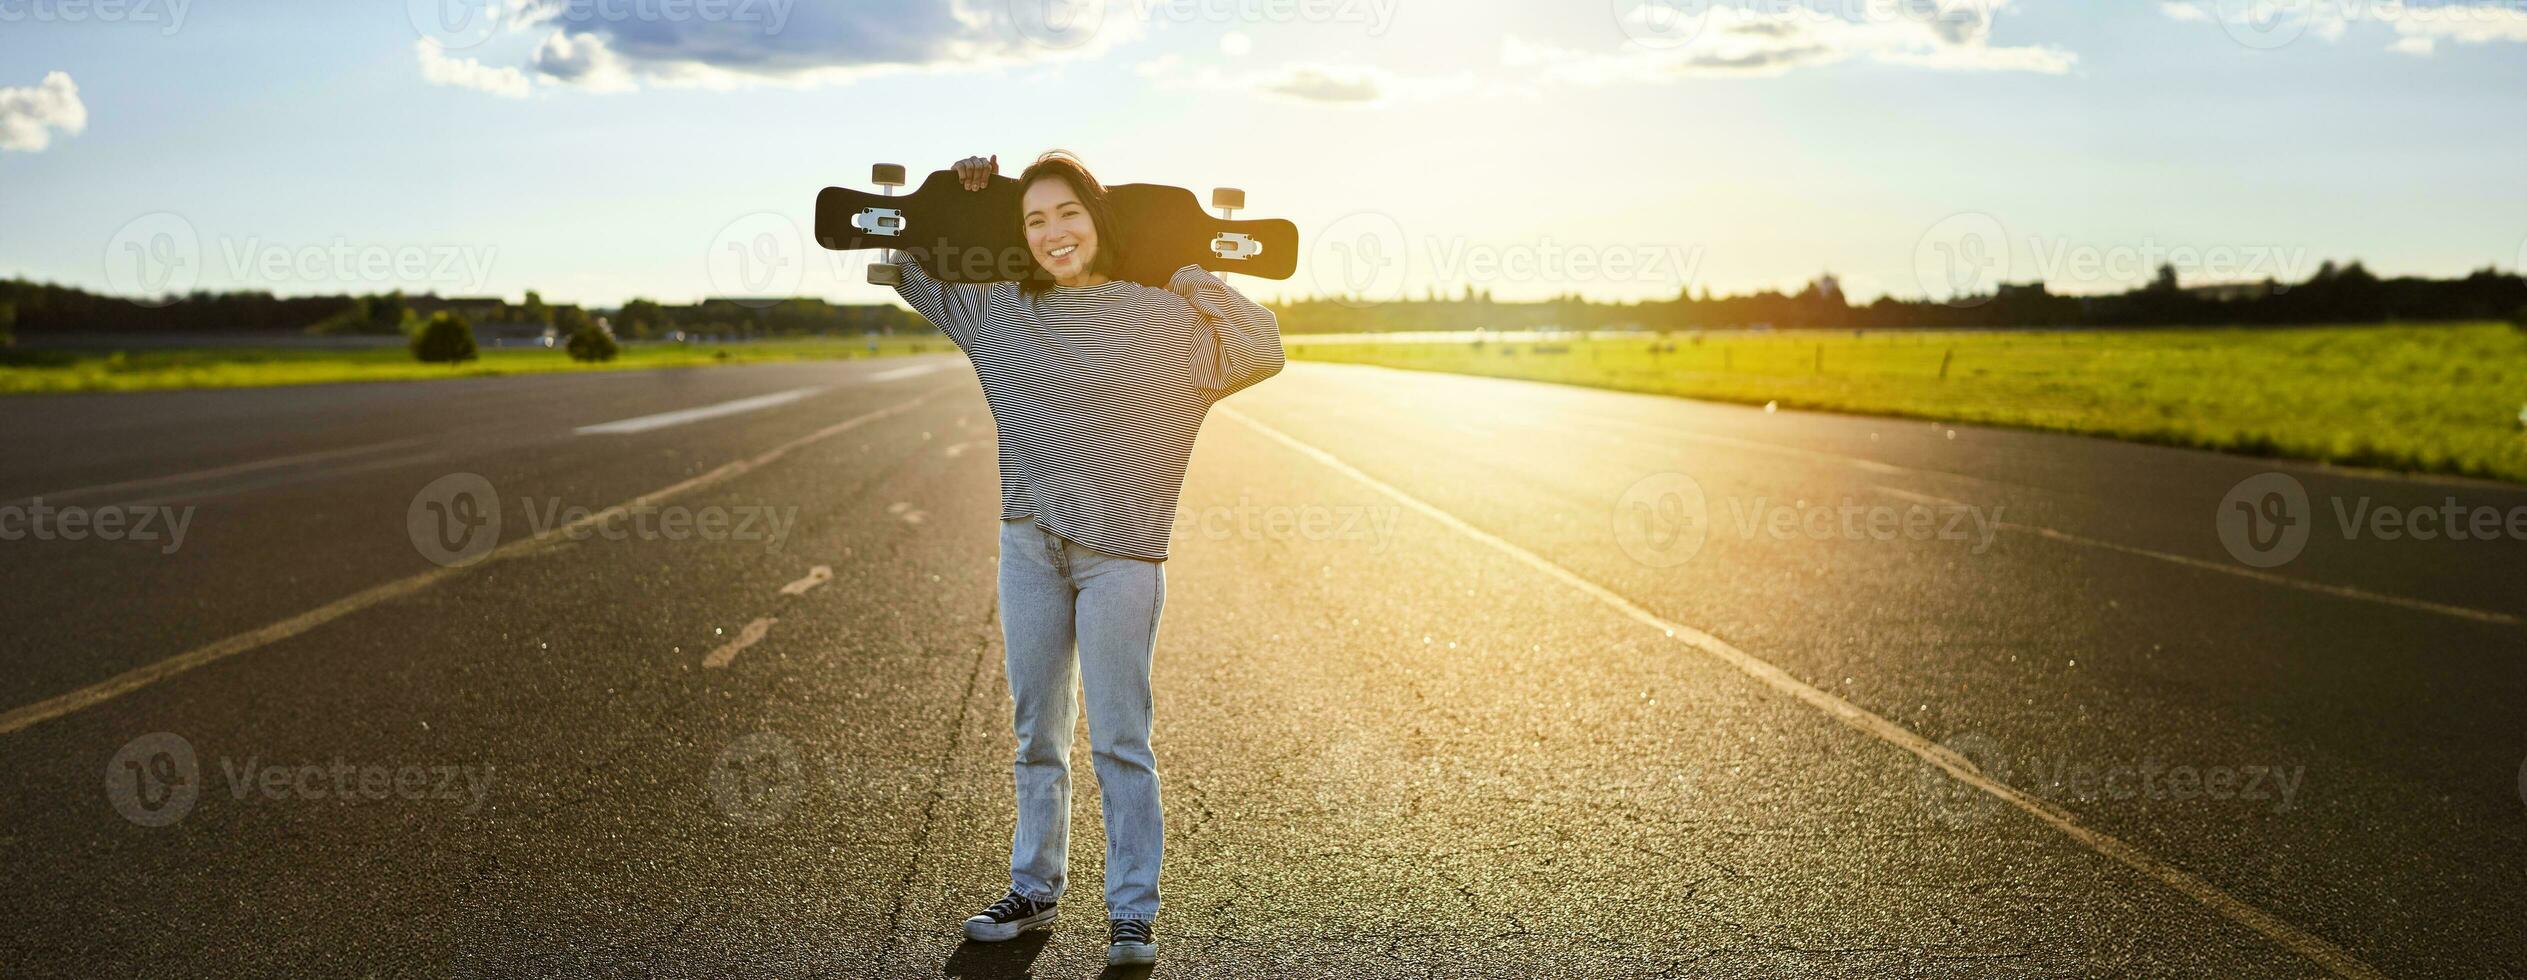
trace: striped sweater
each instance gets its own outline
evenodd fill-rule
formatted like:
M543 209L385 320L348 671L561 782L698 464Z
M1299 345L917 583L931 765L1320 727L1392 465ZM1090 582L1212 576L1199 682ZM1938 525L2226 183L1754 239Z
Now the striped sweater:
M1281 371L1285 357L1275 317L1196 265L1178 269L1165 290L1120 280L1089 287L1053 287L1031 299L1015 283L949 284L940 282L900 254L900 297L961 347L976 370L997 430L1003 520L1028 516L1064 538L1107 553L1164 562L1190 455L1210 404Z

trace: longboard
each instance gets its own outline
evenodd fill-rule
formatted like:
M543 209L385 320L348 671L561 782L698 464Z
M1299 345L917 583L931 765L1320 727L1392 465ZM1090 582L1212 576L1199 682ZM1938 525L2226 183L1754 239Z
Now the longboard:
M934 171L911 194L893 195L891 189L903 183L903 167L878 164L872 181L891 190L886 195L842 187L824 187L816 201L815 235L820 245L829 249L898 249L906 252L937 280L961 283L1011 281L1042 275L1028 252L1019 222L1020 192L1016 179L995 175L984 190L968 191L951 170ZM1191 190L1167 185L1121 184L1107 187L1124 262L1116 277L1162 288L1183 265L1273 279L1287 279L1297 270L1298 232L1293 222L1280 219L1233 220L1225 215L1244 205L1241 190L1217 189L1213 202L1224 214L1215 216L1202 209ZM870 282L893 284L896 269L880 263L870 268Z

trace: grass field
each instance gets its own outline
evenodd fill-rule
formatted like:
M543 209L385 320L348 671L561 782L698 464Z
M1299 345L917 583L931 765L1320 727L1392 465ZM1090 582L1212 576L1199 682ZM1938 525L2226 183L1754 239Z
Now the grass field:
M2527 432L2519 422L2527 396L2527 334L2496 324L2414 326L2031 332L1726 332L1534 343L1429 343L1285 338L1291 357L1543 381L1784 407L1983 423L2360 466L2527 482Z
M350 350L255 348L177 349L124 352L0 351L0 394L19 394L213 387L251 387L355 381L417 380L570 371L628 370L735 363L851 358L955 350L944 336L881 337L874 355L865 337L762 340L724 344L627 343L617 360L598 364L574 362L558 348L483 348L479 360L458 365L420 364L402 347Z

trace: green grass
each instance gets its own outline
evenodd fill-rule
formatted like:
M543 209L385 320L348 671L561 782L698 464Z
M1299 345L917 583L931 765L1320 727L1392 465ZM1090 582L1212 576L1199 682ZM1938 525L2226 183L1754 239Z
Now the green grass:
M418 363L404 347L350 350L258 348L196 348L113 352L0 350L0 394L16 394L216 387L253 387L357 381L419 380L555 372L629 370L736 363L854 358L955 350L945 336L882 337L873 356L864 337L777 339L724 344L626 343L617 360L596 364L575 363L559 348L483 348L479 360L456 365Z
M1292 358L1535 380L1741 403L2001 425L2266 456L2287 456L2348 465L2527 482L2527 433L2517 420L2527 397L2527 335L2503 324L2035 332L1806 332L1673 334L1674 352L1652 353L1653 337L1556 342L1566 353L1539 353L1537 343L1416 343L1286 338Z

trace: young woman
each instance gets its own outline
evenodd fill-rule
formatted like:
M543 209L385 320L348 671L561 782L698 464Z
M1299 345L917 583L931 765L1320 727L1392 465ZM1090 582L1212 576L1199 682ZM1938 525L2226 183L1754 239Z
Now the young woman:
M1164 290L1114 278L1120 243L1103 188L1075 158L1055 150L1022 172L1019 222L1036 274L1022 282L943 284L902 254L900 296L965 350L979 378L997 429L1001 507L999 599L1018 748L1014 768L1017 809L1009 892L963 924L970 939L996 942L1051 925L1066 879L1071 784L1068 760L1078 708L1073 683L1083 686L1106 835L1105 887L1111 963L1154 962L1162 829L1158 776L1149 740L1152 723L1151 667L1164 593L1163 565L1190 452L1209 405L1280 371L1285 359L1275 317L1196 265L1177 270ZM968 190L981 190L996 171L996 158L973 157L955 165Z

